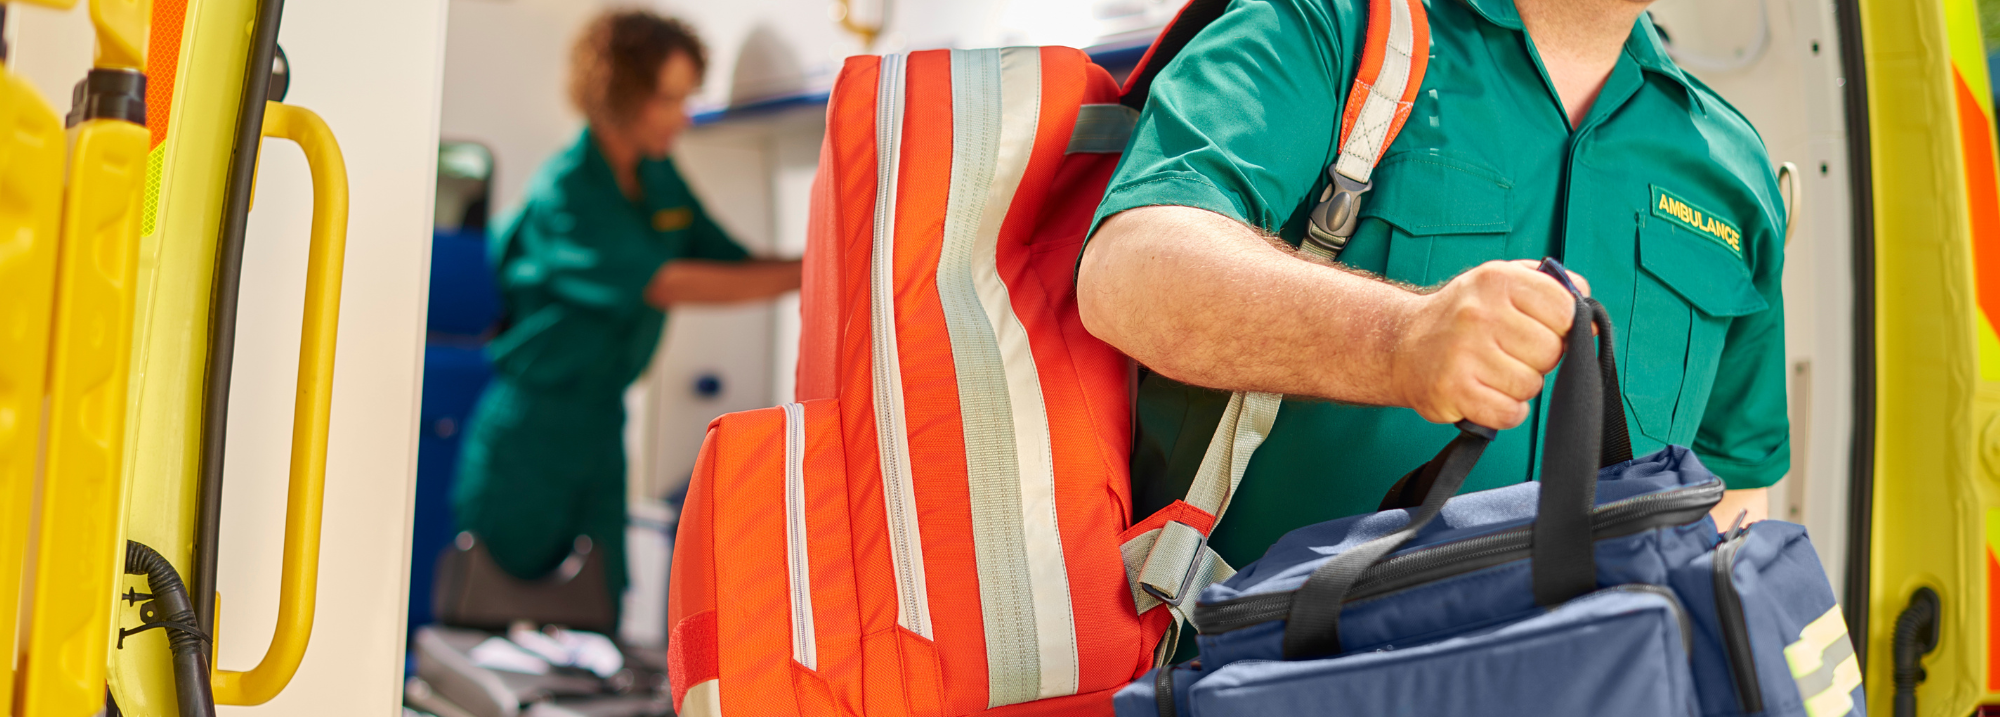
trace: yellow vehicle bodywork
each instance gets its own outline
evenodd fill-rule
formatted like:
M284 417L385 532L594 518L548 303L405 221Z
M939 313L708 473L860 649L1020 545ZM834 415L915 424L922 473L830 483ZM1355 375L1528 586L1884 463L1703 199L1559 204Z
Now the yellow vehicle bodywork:
M60 119L28 81L9 73L0 61L0 236L8 238L0 252L0 649L14 650L29 537L52 322L64 168L65 136ZM14 704L14 663L9 655L0 668L0 710Z

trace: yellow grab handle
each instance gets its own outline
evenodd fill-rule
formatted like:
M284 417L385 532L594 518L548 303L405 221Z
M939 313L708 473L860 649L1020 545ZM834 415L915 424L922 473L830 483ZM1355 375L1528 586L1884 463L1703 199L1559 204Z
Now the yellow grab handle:
M264 658L250 671L216 671L212 680L216 703L232 705L264 704L285 688L299 667L307 647L314 621L325 468L348 210L346 170L339 147L324 121L310 110L267 101L262 135L293 141L304 150L312 178L314 196L295 408L277 626Z

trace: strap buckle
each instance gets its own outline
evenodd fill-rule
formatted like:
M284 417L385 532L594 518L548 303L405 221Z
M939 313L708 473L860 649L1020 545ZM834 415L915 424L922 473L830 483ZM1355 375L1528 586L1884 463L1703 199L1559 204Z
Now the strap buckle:
M1208 536L1188 525L1177 521L1168 521L1167 526L1179 525L1195 533L1198 537L1187 564L1182 570L1181 585L1172 597L1162 593L1160 589L1142 579L1139 583L1139 589L1167 606L1178 608L1185 601L1193 590L1201 564L1207 551L1206 544ZM1166 539L1165 530L1160 539Z
M1363 196L1372 189L1372 181L1358 181L1332 169L1328 172L1331 182L1323 189L1318 202L1310 214L1304 239L1322 249L1331 257L1336 257L1355 232Z

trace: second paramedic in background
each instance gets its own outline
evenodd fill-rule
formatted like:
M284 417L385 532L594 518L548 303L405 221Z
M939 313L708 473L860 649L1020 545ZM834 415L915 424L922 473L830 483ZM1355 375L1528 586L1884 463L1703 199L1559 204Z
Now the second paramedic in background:
M1554 255L1587 280L1614 320L1634 454L1685 444L1733 490L1716 512L1722 526L1743 510L1762 518L1764 490L1789 470L1781 292L1783 221L1771 162L1751 125L1720 96L1673 64L1645 11L1650 0L1438 0L1427 3L1432 45L1412 113L1374 171L1355 234L1333 267L1293 251L1337 151L1334 138L1362 53L1369 3L1364 0L1237 0L1158 75L1079 266L1079 304L1087 327L1151 369L1139 386L1133 472L1134 515L1147 515L1184 494L1229 396L1221 388L1289 395L1208 544L1234 566L1256 559L1287 530L1373 510L1391 485L1450 439L1459 418L1505 429L1464 485L1466 491L1501 487L1538 476L1543 375L1556 365L1573 308L1565 289L1526 261Z
M573 48L569 98L588 121L571 145L545 163L531 181L521 208L500 223L490 250L504 298L507 326L489 346L496 372L471 419L452 505L458 528L478 535L500 566L521 578L539 577L562 562L577 535L587 536L603 550L614 596L627 584L624 539L626 512L623 393L647 366L663 332L667 309L681 304L733 302L771 298L800 287L800 262L755 259L711 220L668 154L677 135L691 123L684 105L702 82L705 48L685 24L647 11L607 11L588 24Z

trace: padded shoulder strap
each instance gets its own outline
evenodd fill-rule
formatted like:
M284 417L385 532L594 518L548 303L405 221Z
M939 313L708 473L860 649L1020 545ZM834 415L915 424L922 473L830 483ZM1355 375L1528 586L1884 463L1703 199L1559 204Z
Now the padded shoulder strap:
M1426 13L1421 0L1371 0L1366 45L1347 100L1338 136L1339 155L1327 169L1329 181L1310 216L1302 251L1322 259L1335 259L1353 233L1363 195L1372 187L1372 172L1408 118L1420 89L1427 63L1430 41Z

